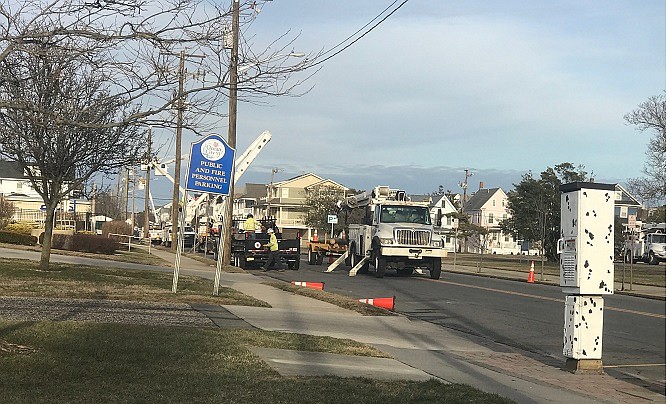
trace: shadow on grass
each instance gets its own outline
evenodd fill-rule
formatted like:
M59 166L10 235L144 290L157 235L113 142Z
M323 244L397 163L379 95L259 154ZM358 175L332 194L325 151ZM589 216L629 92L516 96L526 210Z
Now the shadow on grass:
M62 322L63 323L42 322L13 324L0 323L3 337L17 343L35 347L39 350L31 355L14 355L0 358L0 378L5 386L0 391L0 402L22 403L47 402L117 402L278 403L404 403L408 402L433 403L486 402L491 403L510 402L497 396L484 393L464 385L447 385L434 381L423 382L397 381L386 382L362 378L312 377L281 377L240 343L238 333L222 330L206 330L190 328Z

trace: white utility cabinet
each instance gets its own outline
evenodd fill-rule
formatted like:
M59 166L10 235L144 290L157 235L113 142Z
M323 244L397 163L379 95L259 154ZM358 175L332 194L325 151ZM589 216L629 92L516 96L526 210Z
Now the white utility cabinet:
M576 182L561 185L561 238L558 244L558 250L560 254L560 285L564 293L580 295L600 295L613 294L614 280L614 184Z
M578 359L602 359L603 308L603 298L600 296L583 296L573 295L571 296L566 296L565 307L564 337L563 348L563 355L569 358Z

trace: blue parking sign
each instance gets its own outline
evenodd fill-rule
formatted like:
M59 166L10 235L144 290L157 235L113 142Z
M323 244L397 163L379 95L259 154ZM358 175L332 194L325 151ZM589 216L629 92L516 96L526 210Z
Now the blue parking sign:
M192 142L186 185L187 190L225 195L229 195L229 190L232 179L235 150L228 146L224 139L220 135L213 134L204 138L197 142Z

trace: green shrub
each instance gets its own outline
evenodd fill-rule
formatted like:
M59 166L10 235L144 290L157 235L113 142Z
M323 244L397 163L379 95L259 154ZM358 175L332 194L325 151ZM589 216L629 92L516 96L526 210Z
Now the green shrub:
M97 235L83 234L77 233L69 237L71 238L71 244L70 248L75 251L90 252L94 253L111 254L122 247L116 240Z
M53 234L52 248L73 251L107 254L112 254L122 246L115 240L101 236L77 233L72 235L62 234Z
M33 228L32 224L24 222L19 222L17 223L11 223L7 225L4 229L6 231L30 235Z
M37 238L31 235L27 234L20 233L1 230L0 233L0 242L14 244L33 246L37 244Z

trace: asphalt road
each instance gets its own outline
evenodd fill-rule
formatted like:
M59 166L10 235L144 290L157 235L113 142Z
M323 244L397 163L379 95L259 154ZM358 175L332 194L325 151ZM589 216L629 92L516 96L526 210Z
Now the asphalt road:
M428 321L438 325L495 341L532 353L536 359L557 366L566 362L562 352L565 296L559 287L445 272L439 281L432 280L426 275L414 275L410 277L397 277L390 270L383 279L376 279L372 273L349 278L347 271L339 268L332 273L323 273L327 265L311 266L302 260L300 271L270 272L271 276L284 280L325 282L325 290L355 298L371 298L396 296L396 311L411 317ZM608 374L625 379L629 378L655 391L665 393L665 301L618 295L604 296L605 308L603 343L603 363Z

